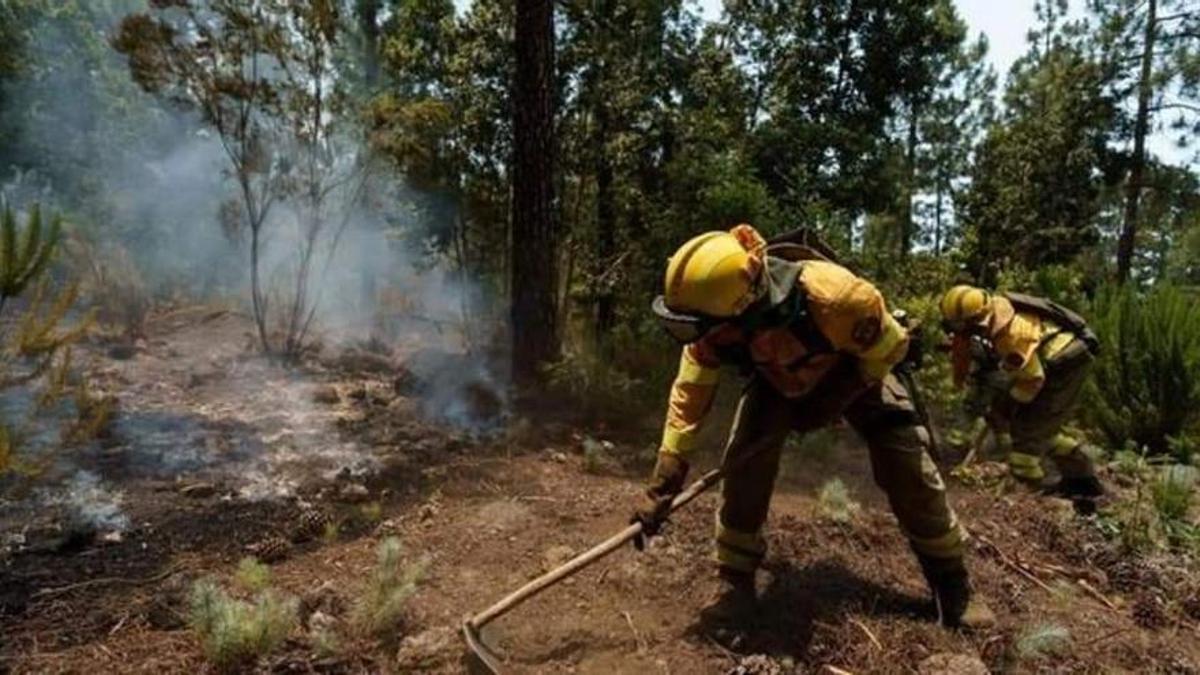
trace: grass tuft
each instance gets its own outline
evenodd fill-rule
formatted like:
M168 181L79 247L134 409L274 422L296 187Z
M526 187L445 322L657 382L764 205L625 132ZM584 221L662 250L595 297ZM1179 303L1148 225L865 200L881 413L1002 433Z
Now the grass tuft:
M860 505L851 496L848 489L842 480L838 478L833 478L826 482L821 488L818 494L818 510L821 516L838 523L845 523L850 521L856 516L860 509Z
M1170 465L1162 468L1151 486L1151 494L1155 508L1161 518L1166 521L1184 520L1188 515L1192 502L1198 472L1194 467L1183 465Z
M252 593L263 590L271 584L271 572L269 566L252 557L245 557L240 560L234 576L235 583L242 589Z
M225 671L237 670L275 650L293 629L297 622L297 603L294 599L282 597L269 589L260 592L252 603L232 598L212 580L201 580L193 586L191 594L189 624L200 638L205 655L218 670Z
M1069 630L1065 627L1057 624L1043 623L1024 629L1018 637L1015 646L1017 656L1022 659L1034 659L1039 658L1057 653L1070 643L1071 637Z
M326 627L321 627L313 631L312 638L313 647L317 655L322 658L329 658L338 654L341 649L341 641L338 635L333 629Z
M383 518L383 507L381 503L377 501L373 501L360 505L359 512L363 524L370 526L379 523Z
M353 611L353 622L362 632L381 638L389 637L400 627L408 600L416 593L418 583L425 571L427 561L403 561L401 542L392 536L383 540L378 546L376 566L356 602Z

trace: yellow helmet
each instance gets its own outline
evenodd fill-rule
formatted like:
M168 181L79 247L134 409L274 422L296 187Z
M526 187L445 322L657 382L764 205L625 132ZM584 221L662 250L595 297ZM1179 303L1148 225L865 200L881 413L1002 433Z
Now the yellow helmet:
M940 309L945 323L952 328L960 328L970 325L979 325L989 318L992 308L992 299L990 294L985 290L970 285L956 285L944 294L940 303Z
M729 232L713 231L695 237L680 247L670 259L666 270L664 303L673 313L694 314L715 318L729 318L739 315L765 292L766 288L763 277L763 250L765 243L760 235L749 226L742 225Z

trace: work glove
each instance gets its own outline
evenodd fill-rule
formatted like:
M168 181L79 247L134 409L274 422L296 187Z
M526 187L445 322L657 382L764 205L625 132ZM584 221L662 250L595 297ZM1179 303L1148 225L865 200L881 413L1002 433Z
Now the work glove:
M660 452L647 489L639 498L630 522L642 523L642 531L633 541L635 548L640 551L644 549L645 539L658 533L669 514L672 500L681 491L688 472L688 463L676 453Z
M907 349L900 365L913 371L919 370L924 362L925 354L923 328L920 321L915 319L910 319L907 326L908 338L909 340Z

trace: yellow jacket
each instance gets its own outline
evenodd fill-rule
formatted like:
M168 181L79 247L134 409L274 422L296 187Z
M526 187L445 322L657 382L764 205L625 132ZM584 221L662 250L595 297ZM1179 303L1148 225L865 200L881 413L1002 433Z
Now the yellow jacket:
M844 358L855 358L865 380L880 381L904 356L908 347L908 333L891 315L882 296L874 286L839 265L822 261L805 261L796 282L802 289L815 334L802 336L792 327L774 327L748 332L730 323L717 328L700 340L685 347L682 353L678 373L671 390L661 449L665 452L685 454L694 446L696 436L711 407L723 361L733 348L748 355L756 371L782 394L790 398L798 398L808 393Z
M1059 326L1034 314L1015 311L1010 301L998 295L992 300L995 304L989 326L989 334L1000 361L1001 367L1013 377L1013 383L1008 393L1019 402L1027 403L1035 399L1045 382L1044 360L1052 359L1076 338L1072 333L1063 331Z

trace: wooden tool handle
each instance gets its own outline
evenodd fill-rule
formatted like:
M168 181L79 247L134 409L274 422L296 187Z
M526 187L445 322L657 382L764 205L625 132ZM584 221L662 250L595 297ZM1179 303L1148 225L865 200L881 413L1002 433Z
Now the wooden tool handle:
M633 523L608 539L560 566L529 582L469 620L470 624L477 630L505 614L549 587L571 576L617 550L640 534L643 528L642 523ZM724 471L716 469L705 474L673 499L670 508L671 513L686 505L723 478Z

